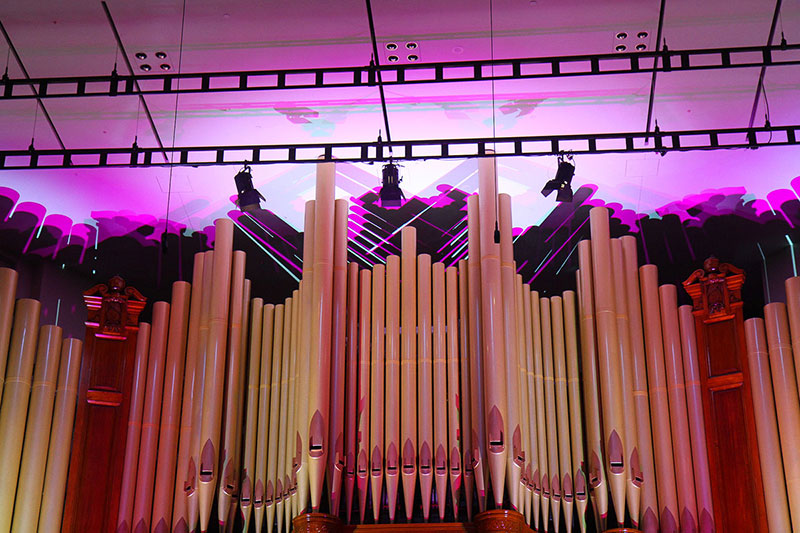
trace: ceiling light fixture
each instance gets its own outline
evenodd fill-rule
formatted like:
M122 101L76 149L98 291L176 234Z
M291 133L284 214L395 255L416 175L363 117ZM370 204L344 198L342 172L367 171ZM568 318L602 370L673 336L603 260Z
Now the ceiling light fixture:
M638 38L640 39L644 39L648 37L648 32L646 31L640 31L637 35Z
M396 55L391 55L386 59L391 62L397 62L399 61L399 57Z
M168 71L171 69L171 66L168 64L165 63L160 65L161 70Z
M616 38L619 40L623 40L627 38L628 34L625 32L619 32L616 34Z
M142 64L141 66L140 64L140 69L146 72L150 71L153 68L148 64Z
M623 44L620 44L616 46L615 49L617 52L622 52L626 51L627 47Z
M407 42L406 45L405 45L408 50L413 50L418 48L418 43L414 42Z
M636 45L636 50L638 51L642 51L646 50L647 46L647 45L643 43L640 43Z
M391 161L382 167L382 186L379 192L380 203L382 207L399 207L405 198L404 194L399 186L401 179L399 175L399 167Z
M147 58L147 54L143 52L136 52L135 55L136 59L141 60L143 60Z
M558 156L558 168L555 177L546 183L541 192L546 197L550 195L553 191L557 191L556 202L572 202L573 194L571 183L575 170L572 154L566 154L562 152Z
M157 52L156 51L155 56L159 59L164 59L168 56L167 55L165 52L161 51Z
M386 49L389 50L396 50L398 47L399 46L395 43L391 42L386 44Z
M238 197L236 203L240 210L244 212L253 212L261 209L260 200L265 200L264 196L254 188L252 181L251 169L246 163L243 168L238 172L234 178L237 190Z
M419 56L415 54L409 54L407 57L408 61L413 62L415 62L419 60Z

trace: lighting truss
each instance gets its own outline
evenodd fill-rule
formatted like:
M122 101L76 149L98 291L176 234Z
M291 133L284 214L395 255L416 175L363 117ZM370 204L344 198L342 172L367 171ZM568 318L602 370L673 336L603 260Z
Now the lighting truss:
M799 145L800 125L767 127L618 133L580 134L568 135L395 141L391 144L394 160L454 159L485 156L487 149L494 149L496 156L537 156L554 155L564 151L580 154L654 152L664 154L669 152L728 149L754 149L763 147ZM389 143L365 142L303 144L178 147L164 149L170 160L164 160L162 149L142 147L26 150L0 150L0 170L25 169L178 166L240 165L245 161L250 164L313 163L323 161L383 163L389 159Z
M796 65L800 64L800 44L683 50L670 50L549 57L487 60L455 62L380 65L383 85L406 85L435 83L631 74L652 72L656 56L660 59L656 72L687 71ZM106 96L171 94L365 87L375 85L375 69L368 66L347 67L190 73L157 73L137 76L112 74L99 76L33 78L1 78L0 100Z

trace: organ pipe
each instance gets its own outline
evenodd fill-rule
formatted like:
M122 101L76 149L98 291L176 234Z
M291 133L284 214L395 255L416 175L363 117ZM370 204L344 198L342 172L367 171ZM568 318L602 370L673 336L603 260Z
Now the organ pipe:
M406 517L410 521L413 513L414 499L418 465L417 448L417 344L417 276L416 229L412 226L405 226L401 231L401 292L400 296L401 328L401 364L400 379L401 415L402 469L402 480ZM425 510L425 501L430 502L430 492L432 471L431 464L431 447L429 441L427 451L424 443L420 439L419 446L419 469L423 506Z
M6 371L6 367L9 353L9 344L11 336L12 326L14 314L14 308L18 275L15 270L3 267L0 270L0 403L2 400Z
M434 443L434 413L437 417L440 413L432 410L434 394L433 383L433 360L434 354L433 337L434 333L432 300L439 302L439 293L433 297L431 256L427 254L420 254L417 259L417 307L418 315L417 319L419 330L418 334L417 359L418 426L420 450L420 476L423 516L428 517L430 512L431 492L433 481L432 451ZM426 469L423 473L423 463Z
M433 329L432 357L433 367L433 400L431 404L433 408L433 421L434 431L433 448L436 452L436 458L434 462L436 469L436 493L440 508L440 514L444 511L444 506L447 483L447 468L445 464L439 462L441 455L440 450L444 453L446 462L447 436L447 359L446 302L445 267L443 263L437 262L432 265L432 297Z

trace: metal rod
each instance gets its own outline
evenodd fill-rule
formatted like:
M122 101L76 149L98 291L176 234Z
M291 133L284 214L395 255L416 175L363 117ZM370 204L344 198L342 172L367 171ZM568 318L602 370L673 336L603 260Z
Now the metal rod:
M53 122L49 113L45 107L43 102L34 84L29 82L28 84L33 94L31 96L36 98L37 102L55 137L61 149L65 149L65 146ZM24 65L18 52L4 26L0 20L0 30L3 34L12 53L23 74L27 81L31 79L27 70Z
M139 96L139 100L145 113L157 143L166 162L170 161L168 157L148 106L142 94L132 66L107 4L104 0L101 3L106 16L113 33L120 52L129 71L134 85Z
M762 64L760 71L752 108L748 125L752 128L755 120L755 116L760 98L767 65L766 60ZM769 46L773 40L781 8L782 0L776 0L775 8L770 28L767 44Z
M800 65L800 59L791 56L791 51L800 50L800 44L785 45L661 51L657 54L653 51L605 54L427 63L399 64L376 66L376 71L389 75L388 79L382 78L382 85L418 85L480 81L641 74L654 68L661 72L668 71L662 66L643 68L642 64L657 57L670 59L669 71L698 71ZM3 78L0 82L0 100L77 98L82 97L220 93L258 91L366 87L364 74L369 67L354 66L303 69L201 72L191 73L154 73L143 75L113 75L41 77L27 79ZM16 89L35 85L38 94ZM141 81L148 82L144 88L136 86ZM493 65L496 73L490 73Z
M660 7L657 31L656 44L653 68L651 82L650 92L648 104L648 109L646 127L646 133L650 133L655 94L656 78L658 70L658 60L661 43L666 0L661 0ZM648 142L649 136L645 137L645 142Z
M366 0L366 4L370 30L371 39L373 50L373 59L376 72L377 80L380 96L385 130L386 128L386 135L389 146L390 160L392 155L392 150L391 143L392 143L389 125L387 109L380 66L374 22L371 4L371 0Z
M401 152L394 158L402 160L441 159L462 159L481 156L483 147L493 142L499 147L496 156L543 156L557 154L552 145L570 144L573 154L630 153L656 152L701 151L737 148L800 145L800 124L770 127L687 130L662 132L662 144L658 146L645 146L642 141L650 134L643 132L582 134L551 136L418 140L392 143ZM34 150L0 150L0 170L22 169L140 167L241 165L241 151L253 152L252 160L259 164L319 162L318 154L325 153L328 159L340 162L379 162L384 160L373 141L344 143L177 147L165 149L176 157L174 163L153 161L153 154L161 151L157 148L135 148L131 147ZM772 141L758 140L756 133L773 132ZM748 139L736 139L743 134Z

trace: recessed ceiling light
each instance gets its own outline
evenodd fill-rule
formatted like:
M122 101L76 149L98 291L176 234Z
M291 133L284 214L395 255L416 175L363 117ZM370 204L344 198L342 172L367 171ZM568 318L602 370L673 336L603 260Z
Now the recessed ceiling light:
M161 51L157 52L156 51L155 56L159 59L164 59L168 56L167 55L165 52Z
M620 40L623 40L627 38L628 34L625 32L620 32L616 34L616 38Z
M409 54L407 57L407 59L411 62L415 62L419 60L419 56L415 54Z
M391 55L387 57L390 62L395 62L399 61L399 57L395 55Z
M168 64L165 63L160 65L161 70L167 71L171 69L171 66Z
M640 39L644 39L648 37L648 32L646 31L640 31L637 35L638 38Z
M615 49L617 52L623 52L627 49L626 45L622 44L620 44L616 46Z
M386 44L386 49L389 50L396 50L398 47L399 46L395 43L391 42Z
M146 72L151 70L152 67L148 64L142 64L141 66L140 64L140 69Z
M647 46L647 45L643 43L640 43L636 45L636 50L641 51L642 51L646 50Z
M147 58L147 54L143 52L137 52L135 55L136 59L141 60L143 60Z
M418 44L415 42L407 42L406 45L405 45L408 50L413 50L417 48L418 48Z

